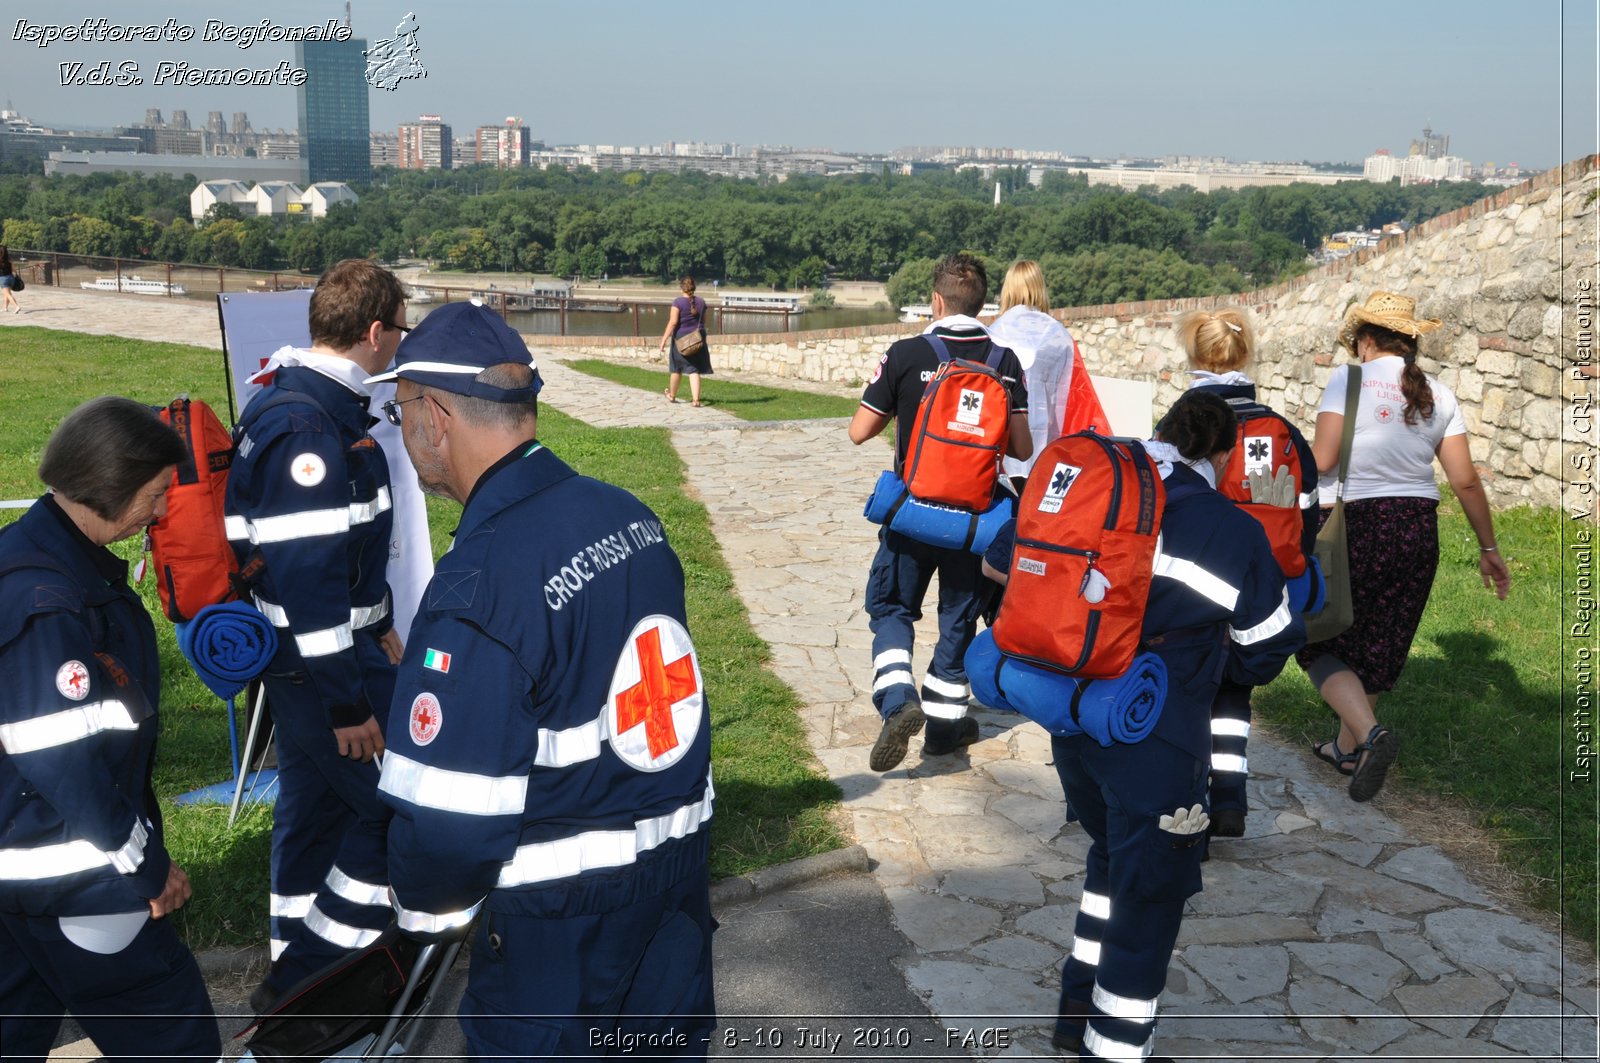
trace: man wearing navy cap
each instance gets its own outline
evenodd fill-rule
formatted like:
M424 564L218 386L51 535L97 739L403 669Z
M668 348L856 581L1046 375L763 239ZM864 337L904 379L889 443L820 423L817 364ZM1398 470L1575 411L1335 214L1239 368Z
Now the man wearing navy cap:
M393 372L369 381L396 380L396 396L383 410L399 427L424 489L465 505L452 548L439 562L413 625L393 701L379 794L394 812L389 834L389 877L402 931L424 940L460 935L476 919L472 966L461 1008L461 1025L475 1054L528 1058L643 1053L701 1059L714 1018L707 846L713 802L708 711L701 670L687 627L682 568L656 516L628 492L577 474L536 440L538 373L525 343L495 313L475 304L451 304L432 312L402 345Z
M351 950L370 944L391 921L384 856L387 810L377 798L377 756L385 746L379 718L387 709L402 645L393 628L387 570L392 523L390 481L385 457L370 434L369 393L363 379L389 365L405 331L404 292L394 275L364 259L339 262L320 278L309 303L310 349L282 348L254 380L266 385L245 408L225 501L227 531L243 569L261 568L252 588L255 604L279 630L279 649L263 677L278 742L279 791L274 810L270 900L272 969L249 1002L260 1013L300 980Z

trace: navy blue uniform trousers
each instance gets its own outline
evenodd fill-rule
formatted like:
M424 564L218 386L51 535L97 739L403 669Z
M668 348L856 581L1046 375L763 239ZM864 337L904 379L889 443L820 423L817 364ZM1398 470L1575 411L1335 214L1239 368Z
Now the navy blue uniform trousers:
M1156 1002L1164 986L1186 899L1201 889L1200 860L1204 847L1205 832L1180 835L1159 828L1160 817L1206 801L1207 766L1202 760L1158 738L1106 748L1082 735L1051 738L1055 762L1069 804L1092 839L1073 949L1063 967L1058 1033L1083 1036L1082 1060L1100 1060L1105 1055L1130 1057L1149 1044L1154 1026Z
M885 720L908 702L921 701L929 714L929 738L948 737L940 731L952 731L966 711L967 686L964 657L974 637L981 605L979 589L982 578L979 557L967 551L933 547L884 528L869 574L864 603L873 637L875 675L873 702ZM911 670L911 653L915 639L914 624L922 618L922 604L935 573L939 579L938 606L939 635L920 695Z
M51 1049L64 1013L69 1011L103 1054L121 1061L219 1058L221 1052L219 1034L211 1003L195 959L177 935L170 918L149 920L128 946L112 956L86 951L64 938L56 917L0 913L0 999L9 1013L0 1019L0 1052L7 1059L44 1061Z
M388 887L386 831L391 812L377 797L379 770L376 762L361 763L339 755L323 702L307 678L292 640L286 640L263 680L277 733L280 790L274 808L271 880L275 906L285 906L272 914L272 938L290 945L273 967L267 983L279 993L351 950L366 944L392 920L392 908L375 894L364 903L351 899L358 891L328 881L333 870L364 884ZM374 638L357 631L356 642L363 661L369 700L381 728L388 722L386 707L392 698L394 672ZM317 914L308 926L306 898L313 896ZM361 931L364 941L350 935L350 930Z

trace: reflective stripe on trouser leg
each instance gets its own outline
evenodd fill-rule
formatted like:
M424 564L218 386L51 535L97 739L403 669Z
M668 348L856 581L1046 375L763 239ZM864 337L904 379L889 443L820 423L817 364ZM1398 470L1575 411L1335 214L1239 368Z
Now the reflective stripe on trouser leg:
M1218 691L1211 709L1210 803L1212 810L1228 809L1247 810L1246 782L1248 777L1247 744L1251 723L1250 697L1252 688L1226 683Z
M911 666L911 655L908 649L888 649L874 654L874 682L872 695L875 704L881 708L887 706L892 711L901 705L916 698L916 688Z
M960 720L966 716L970 689L966 683L942 679L930 673L924 677L921 692L923 710L930 719L945 720Z

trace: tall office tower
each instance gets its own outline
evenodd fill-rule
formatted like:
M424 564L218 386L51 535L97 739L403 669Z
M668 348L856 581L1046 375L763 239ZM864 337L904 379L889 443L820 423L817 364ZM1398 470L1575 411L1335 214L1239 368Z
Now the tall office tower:
M187 131L192 129L186 110L182 109L176 109L172 112L171 127L177 130Z
M346 41L302 41L295 44L295 64L306 72L306 80L296 88L301 158L304 178L309 183L324 181L370 181L368 82L365 78L367 40L353 37Z
M164 125L160 108L147 108L145 117L144 126L152 128L160 127Z
M205 127L207 133L220 136L227 133L227 128L220 111L209 111Z
M252 133L252 128L247 112L233 112L232 119L231 132L236 135L242 135Z

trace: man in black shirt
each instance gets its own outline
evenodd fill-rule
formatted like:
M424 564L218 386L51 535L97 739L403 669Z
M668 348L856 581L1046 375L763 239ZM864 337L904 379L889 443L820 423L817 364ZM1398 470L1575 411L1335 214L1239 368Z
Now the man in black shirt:
M974 634L980 607L980 558L968 552L925 545L883 527L866 589L866 606L873 634L874 704L885 722L868 761L874 771L889 771L904 761L910 738L927 725L924 755L944 755L977 741L980 728L966 714L969 693L963 659ZM924 335L896 342L888 349L869 382L848 430L851 441L858 445L878 435L892 420L898 422L895 468L903 472L908 437L922 393L941 363L940 354ZM988 289L984 265L971 255L957 254L943 259L935 269L931 301L935 320L928 331L939 336L952 358L985 363L994 347L977 317ZM996 365L1010 395L1009 455L1025 460L1033 450L1027 418L1028 399L1022 367L1014 352L1003 350ZM939 578L939 639L919 693L910 667L915 621L921 618L922 602L935 571Z

